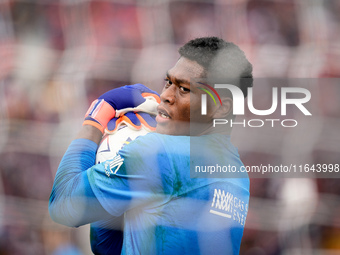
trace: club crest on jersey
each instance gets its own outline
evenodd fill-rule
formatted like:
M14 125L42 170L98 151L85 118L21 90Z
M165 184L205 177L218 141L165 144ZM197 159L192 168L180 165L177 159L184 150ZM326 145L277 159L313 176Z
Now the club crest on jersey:
M106 161L104 165L106 175L109 177L112 175L110 174L116 174L118 170L119 170L122 165L124 161L124 159L118 154L111 160Z

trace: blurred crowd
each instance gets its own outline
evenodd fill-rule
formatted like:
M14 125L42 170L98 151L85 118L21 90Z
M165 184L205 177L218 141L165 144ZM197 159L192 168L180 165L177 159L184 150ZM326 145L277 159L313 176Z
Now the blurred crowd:
M295 137L306 136L297 155L316 163L339 164L340 88L337 84L340 73L340 2L336 0L242 0L158 1L154 0L128 1L111 0L105 1L77 0L67 1L57 0L43 1L4 0L0 2L0 120L0 254L71 254L90 254L87 227L71 229L55 224L50 220L47 209L48 200L57 166L65 150L81 125L83 116L90 102L108 89L127 84L142 83L159 92L163 86L163 77L167 69L175 63L178 57L177 50L180 45L195 37L217 35L242 47L253 66L255 77L306 78L317 81L313 88L319 99L315 101L315 123L302 133L288 133L284 142L270 132L258 135L253 147L242 142L237 143L242 158L246 165L280 162L290 156L289 152L283 152L282 147ZM340 251L340 187L338 179L255 178L251 180L251 200L240 254L251 255L302 254L332 254ZM240 131L234 139L247 136ZM333 82L321 82L329 77Z

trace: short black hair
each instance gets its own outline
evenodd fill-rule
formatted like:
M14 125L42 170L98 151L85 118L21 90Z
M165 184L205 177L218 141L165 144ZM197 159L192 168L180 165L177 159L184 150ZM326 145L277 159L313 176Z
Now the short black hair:
M179 49L180 56L195 61L205 69L206 73L205 73L208 83L227 83L239 86L246 98L247 95L247 88L253 85L252 65L247 59L243 51L238 46L233 43L229 42L217 37L202 37L191 40Z

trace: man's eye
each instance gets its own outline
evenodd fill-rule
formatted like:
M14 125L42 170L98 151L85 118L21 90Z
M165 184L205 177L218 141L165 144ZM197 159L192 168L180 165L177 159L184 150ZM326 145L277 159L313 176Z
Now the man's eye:
M180 86L180 90L183 92L190 92L190 89L186 88L187 87Z
M164 79L166 83L165 85L166 87L170 85L172 85L172 81L171 81L167 78Z

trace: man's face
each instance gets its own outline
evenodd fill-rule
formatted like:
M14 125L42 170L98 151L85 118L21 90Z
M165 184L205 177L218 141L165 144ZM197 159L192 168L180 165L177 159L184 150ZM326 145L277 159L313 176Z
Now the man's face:
M166 83L160 96L161 102L158 108L158 114L156 118L157 124L156 132L158 133L172 135L190 135L190 112L192 117L195 116L200 116L201 106L201 96L202 92L194 83L190 84L190 81L197 81L204 76L204 68L196 62L183 57L181 57L173 68L168 71L165 79Z

